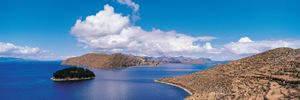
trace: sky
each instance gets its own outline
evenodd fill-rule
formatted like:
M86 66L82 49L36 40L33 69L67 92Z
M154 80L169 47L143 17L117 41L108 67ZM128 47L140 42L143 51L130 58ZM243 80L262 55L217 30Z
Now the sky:
M7 57L15 57L46 60L60 59L64 59L72 56L76 56L91 52L108 53L123 53L144 56L177 56L200 57L210 58L216 60L232 60L237 59L279 47L300 48L300 8L298 0L196 0L0 0L0 56Z

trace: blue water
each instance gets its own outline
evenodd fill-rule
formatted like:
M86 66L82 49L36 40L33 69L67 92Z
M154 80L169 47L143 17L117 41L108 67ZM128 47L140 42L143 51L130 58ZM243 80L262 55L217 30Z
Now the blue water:
M112 70L90 69L96 74L96 78L92 80L75 82L54 82L50 80L52 73L60 69L66 68L68 66L61 66L59 62L21 62L17 63L0 63L0 100L181 100L190 94L179 88L171 86L165 84L155 83L154 80L164 77L180 75L186 74L198 71L207 68L207 66L201 65L168 64L155 67L142 66L140 67L132 67L124 69L118 70Z

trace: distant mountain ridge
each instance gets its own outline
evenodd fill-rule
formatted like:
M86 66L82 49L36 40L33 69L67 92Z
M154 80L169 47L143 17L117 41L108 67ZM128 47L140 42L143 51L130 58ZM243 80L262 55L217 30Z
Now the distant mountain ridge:
M104 54L90 53L78 57L74 57L64 60L62 64L66 65L75 66L83 66L95 68L120 68L133 66L148 65L155 66L159 64L170 63L175 63L194 64L203 64L208 63L213 61L207 58L201 58L195 59L184 57L146 57L136 56L118 53L114 54Z
M217 99L235 100L240 99L271 100L298 100L300 97L300 49L282 48L279 48L271 50L265 52L248 57L233 61L227 64L218 65L209 69L186 75L160 79L159 82L165 82L178 85L187 89L192 92L192 96L185 98L189 100L212 99Z
M21 58L7 57L0 57L0 62L20 62L29 61L33 61L31 60Z
M191 64L203 64L207 63L212 62L212 60L208 58L190 58L181 56L179 57L168 57L162 56L164 57L144 57L148 60L150 60L162 63L176 63Z

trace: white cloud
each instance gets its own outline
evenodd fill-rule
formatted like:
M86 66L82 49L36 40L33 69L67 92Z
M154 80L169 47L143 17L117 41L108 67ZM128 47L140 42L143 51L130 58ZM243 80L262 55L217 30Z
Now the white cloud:
M127 5L127 6L132 8L134 12L137 12L139 10L140 6L131 0L117 0L119 3Z
M248 37L243 37L237 42L242 43L247 43L254 42Z
M191 55L203 53L216 53L219 51L212 47L210 43L203 45L198 45L194 43L198 42L209 41L215 38L213 37L194 37L182 34L175 31L163 31L158 29L154 29L151 31L144 31L141 27L137 26L130 26L130 21L128 16L123 16L120 14L114 12L114 8L108 5L105 5L103 10L99 12L95 15L88 16L85 20L77 20L75 25L71 28L71 33L78 38L79 42L85 44L89 47L99 51L108 52L119 52L143 55L159 56L164 55Z
M95 15L89 16L84 20L86 21L82 21L79 19L77 20L71 31L71 33L77 37L78 37L79 41L91 45L89 46L98 45L96 41L99 41L99 37L103 37L108 36L121 34L119 33L125 28L123 27L128 27L129 23L130 23L128 17L128 16L123 17L121 14L118 14L114 13L114 8L108 5L104 5L104 10L99 12Z
M300 46L300 40L267 40L257 41L253 41L249 38L247 37L243 37L237 42L232 42L228 44L225 45L225 48L231 52L238 55L242 55L244 54L246 55L260 53L264 51L280 47L286 47L295 48L299 48Z
M140 5L136 3L131 0L117 0L117 2L120 2L118 3L123 4L129 7L133 10L131 16L132 21L136 21L140 19L139 14Z
M204 48L208 50L209 50L213 49L212 45L210 45L212 44L208 42L202 47Z
M42 50L39 48L34 47L34 48L26 46L17 46L13 44L9 43L4 43L0 42L0 56L5 57L18 57L25 58L30 57L43 55L44 54L48 52L44 50Z

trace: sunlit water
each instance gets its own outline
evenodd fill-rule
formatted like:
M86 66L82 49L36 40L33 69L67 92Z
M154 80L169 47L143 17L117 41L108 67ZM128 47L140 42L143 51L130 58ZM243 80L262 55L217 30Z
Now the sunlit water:
M159 83L155 83L154 80L164 77L181 75L186 74L205 69L207 68L207 66L201 65L168 64L157 66L159 67L149 67L145 66L137 67L132 67L124 69L112 70L90 69L96 74L96 78L92 80L75 82L54 82L50 80L52 73L60 69L66 68L68 66L61 66L59 62L22 62L17 63L0 63L0 99L3 100L181 100L190 94L179 88L164 84Z

